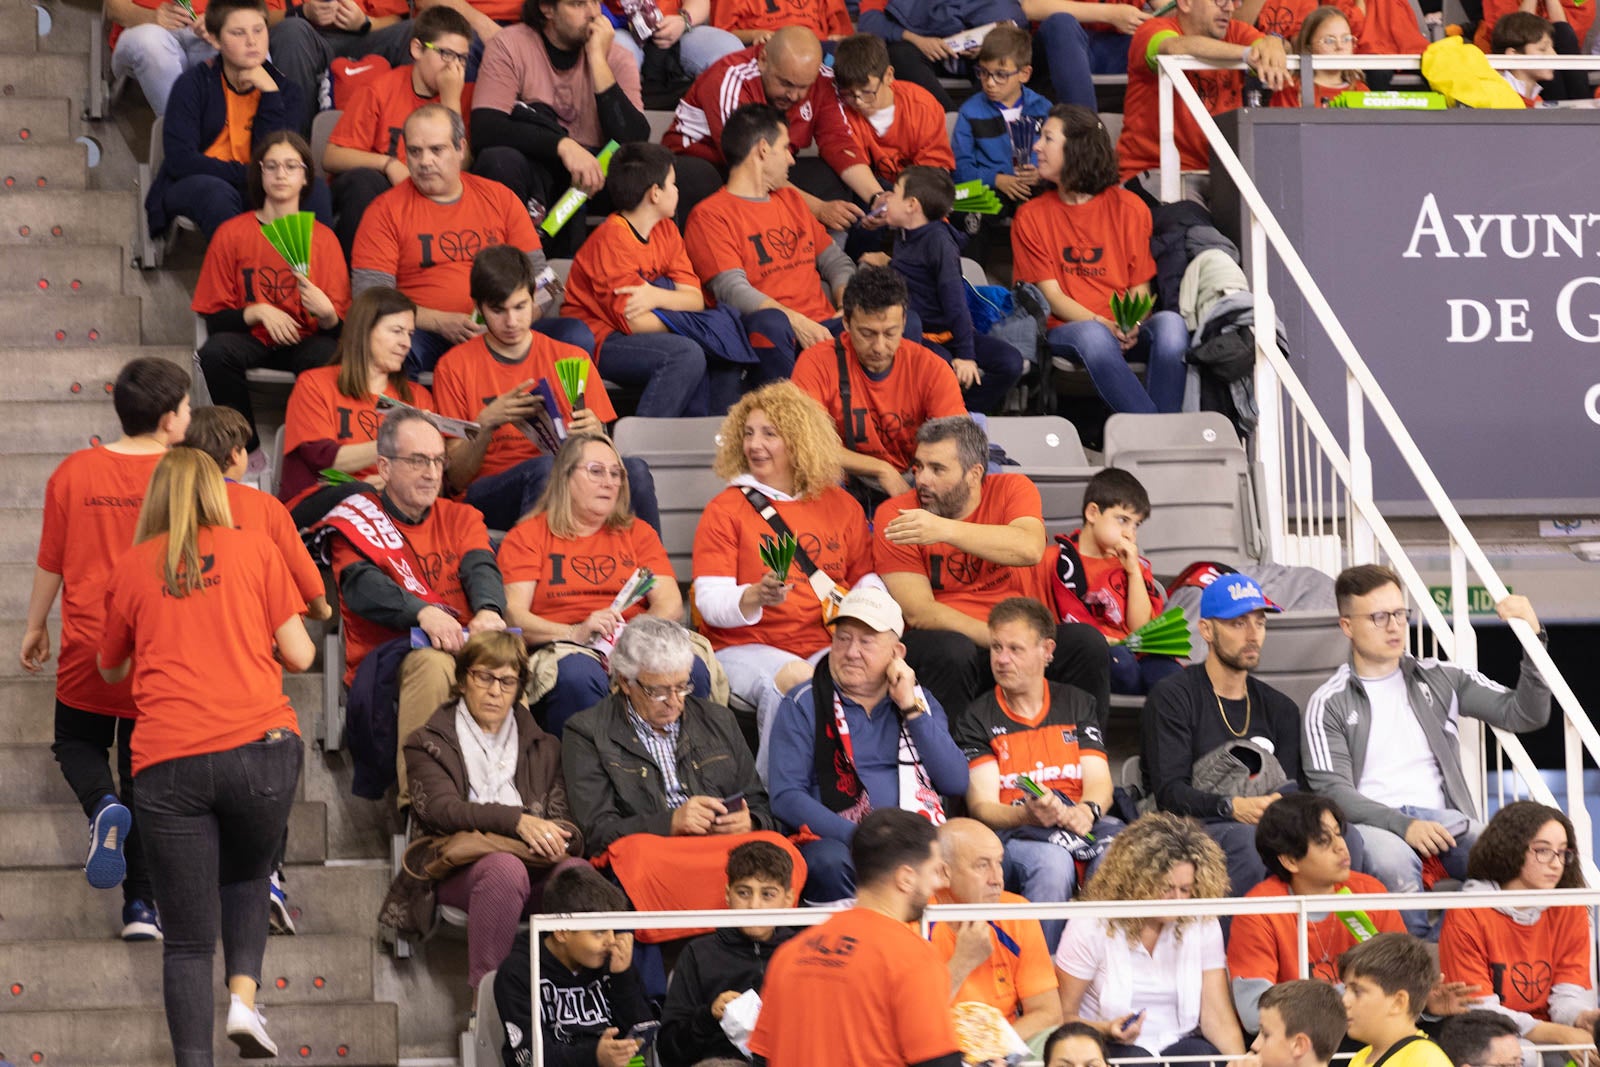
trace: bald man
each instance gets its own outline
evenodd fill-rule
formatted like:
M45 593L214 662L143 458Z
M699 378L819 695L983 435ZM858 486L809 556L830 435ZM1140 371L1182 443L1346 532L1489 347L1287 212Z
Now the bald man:
M824 66L821 41L810 28L786 25L763 43L726 56L702 72L682 98L662 143L674 151L676 179L680 191L677 224L682 231L690 209L723 186L728 168L721 146L722 127L734 110L749 103L767 103L785 112L792 149L798 153L816 141L821 157L798 158L789 181L801 192L814 216L830 230L847 228L864 213L839 173L849 167L853 140L833 85L832 70Z
M1004 1014L1038 1057L1048 1034L1062 1021L1054 971L1039 920L1006 919L997 921L935 924L931 939L949 971L952 1002L975 1001L991 1004ZM974 819L956 818L945 823L939 830L940 855L947 867L948 887L934 894L934 903L1026 903L1025 898L1003 891L1003 844L993 830Z

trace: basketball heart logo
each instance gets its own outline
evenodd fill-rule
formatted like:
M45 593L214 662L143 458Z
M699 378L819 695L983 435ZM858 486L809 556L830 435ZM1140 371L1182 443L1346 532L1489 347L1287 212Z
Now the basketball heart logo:
M423 571L424 579L429 586L436 589L444 568L444 556L440 553L426 553L418 555L418 562Z
M789 227L785 226L766 230L766 238L774 253L780 258L789 259L794 257L797 249L800 236L799 232Z
M1293 16L1286 7L1273 7L1263 10L1258 18L1257 26L1264 34L1281 37L1287 40L1294 38Z
M971 584L977 580L981 571L982 561L966 553L960 552L953 552L945 558L945 571L954 580L962 584Z
M1541 1002L1549 991L1553 975L1550 963L1543 961L1529 962L1520 962L1513 964L1510 970L1512 984L1517 993L1528 1003Z
M599 585L608 579L616 570L616 560L610 556L575 556L569 561L573 572L592 585Z
M357 422L366 438L370 440L375 440L381 423L381 417L376 410L367 409L357 413Z
M256 280L261 297L264 301L280 306L290 304L295 298L297 291L297 281L292 271L287 269L280 270L270 266L263 266L258 269Z
M806 533L798 536L797 540L800 548L814 561L820 556L822 545L818 535Z
M438 237L438 244L441 254L452 262L472 261L483 246L483 237L476 231L470 230L448 231L440 233Z

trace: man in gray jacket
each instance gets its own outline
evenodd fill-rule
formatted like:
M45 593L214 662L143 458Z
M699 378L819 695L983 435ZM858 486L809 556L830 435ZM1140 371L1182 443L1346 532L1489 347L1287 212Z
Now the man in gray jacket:
M1528 731L1545 725L1550 713L1550 689L1530 661L1524 658L1516 690L1510 690L1473 671L1430 659L1419 660L1406 651L1409 613L1398 576L1386 567L1367 565L1345 569L1336 580L1335 592L1343 631L1351 641L1351 658L1309 700L1304 718L1303 768L1312 790L1329 796L1343 809L1365 852L1364 870L1394 892L1416 892L1421 888L1424 859L1436 856L1451 877L1464 877L1468 853L1482 828L1469 791L1459 749L1459 720L1463 715L1509 731ZM1495 606L1501 619L1523 619L1539 634L1540 624L1526 597L1512 595ZM1407 912L1404 917L1411 933L1426 937L1430 928L1422 912Z

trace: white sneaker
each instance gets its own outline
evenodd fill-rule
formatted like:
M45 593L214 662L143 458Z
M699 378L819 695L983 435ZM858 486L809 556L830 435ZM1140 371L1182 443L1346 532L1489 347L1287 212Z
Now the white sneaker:
M231 995L226 1025L227 1037L238 1046L240 1058L249 1059L276 1058L279 1049L266 1032L264 1016L258 1009L248 1006L236 995Z

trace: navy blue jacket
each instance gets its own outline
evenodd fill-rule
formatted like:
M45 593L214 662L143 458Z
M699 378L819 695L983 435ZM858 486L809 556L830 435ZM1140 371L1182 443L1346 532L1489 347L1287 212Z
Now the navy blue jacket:
M162 235L170 220L164 207L164 193L174 181L194 175L208 175L220 178L244 191L249 171L245 164L218 160L204 154L222 132L226 121L226 94L233 91L226 86L219 57L189 68L174 82L164 119L162 165L146 198L145 206L151 235ZM278 92L262 92L252 128L252 144L258 144L265 135L278 130L298 128L295 117L302 112L301 90L270 62L262 65L278 86Z
M973 338L974 329L963 286L959 246L955 233L946 221L938 220L917 228L902 231L897 235L890 264L904 279L909 291L911 308L921 317L925 333L950 332L951 338L944 346L954 358L974 360Z
M952 132L951 145L955 159L954 180L958 183L977 179L992 187L997 174L1014 174L1011 134L1000 107L980 92L972 95L960 107ZM1025 117L1045 119L1052 105L1048 99L1024 86L1020 102Z

